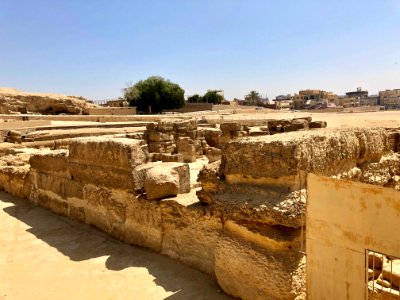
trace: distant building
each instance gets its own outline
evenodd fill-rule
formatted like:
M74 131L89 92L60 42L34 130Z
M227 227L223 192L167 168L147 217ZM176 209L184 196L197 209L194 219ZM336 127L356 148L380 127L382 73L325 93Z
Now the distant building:
M294 107L295 109L299 109L310 108L316 105L334 103L336 104L337 99L337 95L336 95L331 92L329 92L321 90L314 90L306 89L308 90L303 90L299 91L299 94L295 94L294 97L293 101Z
M400 89L395 89L391 90L379 91L379 101L380 105L385 106L385 108L392 109L399 109L400 107Z
M346 96L352 98L363 99L368 97L368 91L363 91L361 87L360 87L355 91L348 92L347 91Z
M122 99L117 99L119 100L110 100L106 102L106 106L111 107L120 107L129 106L129 104L126 100Z
M293 100L293 96L290 94L286 95L280 95L276 96L276 97L274 101L278 102L285 101L289 101Z

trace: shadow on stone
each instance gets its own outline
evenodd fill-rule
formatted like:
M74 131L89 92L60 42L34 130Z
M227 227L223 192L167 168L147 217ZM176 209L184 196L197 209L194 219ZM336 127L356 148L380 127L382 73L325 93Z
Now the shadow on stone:
M220 289L216 283L210 283L213 279L207 275L183 265L166 257L143 248L128 245L116 240L89 226L54 214L40 207L36 207L24 200L13 197L0 191L2 201L14 204L4 209L6 213L30 226L27 231L68 257L74 261L81 261L103 256L109 256L106 262L107 270L119 271L129 267L138 268L146 268L151 275L155 277L154 281L157 285L161 286L167 291L174 292L174 294L166 298L170 300L191 299L234 299L224 294L216 292Z

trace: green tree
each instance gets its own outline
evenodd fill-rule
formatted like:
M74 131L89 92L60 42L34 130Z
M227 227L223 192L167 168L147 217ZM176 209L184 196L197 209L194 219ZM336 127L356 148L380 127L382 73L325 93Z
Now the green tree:
M144 80L138 81L136 84L127 86L123 91L124 98L129 102L130 106L136 106L138 111L153 113L158 113L166 109L174 109L184 107L184 90L177 84L158 76L152 76Z
M257 104L261 98L259 93L254 90L251 90L249 94L245 96L245 100L249 102L249 104L253 105L257 105Z
M202 97L197 94L195 94L189 97L188 98L188 102L193 103L198 103L203 102L203 98L202 100L203 97Z
M216 104L220 104L224 99L224 97L216 92L217 91L207 91L207 92L203 97L203 102Z

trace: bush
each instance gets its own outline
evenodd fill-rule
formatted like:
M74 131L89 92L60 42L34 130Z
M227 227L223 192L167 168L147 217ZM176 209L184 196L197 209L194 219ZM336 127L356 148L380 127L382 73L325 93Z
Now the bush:
M203 97L203 102L216 104L220 104L224 99L224 97L216 92L217 91L208 91Z
M123 89L124 99L128 101L131 106L135 106L139 112L158 113L166 109L176 109L184 106L184 90L177 84L158 76L152 76L144 80L140 81Z
M188 98L188 102L193 103L199 103L203 102L203 97L202 97L197 94L194 95L189 97Z

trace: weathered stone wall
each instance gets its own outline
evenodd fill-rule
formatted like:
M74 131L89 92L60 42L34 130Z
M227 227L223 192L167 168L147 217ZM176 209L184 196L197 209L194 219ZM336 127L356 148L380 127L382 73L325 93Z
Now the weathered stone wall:
M140 141L126 139L90 138L72 140L68 150L43 150L34 152L20 160L13 169L23 171L24 176L18 177L18 185L14 184L14 177L7 173L7 167L0 168L0 184L2 188L18 196L27 198L34 203L60 214L96 227L116 238L128 243L146 247L169 256L206 273L216 277L226 292L244 299L261 299L268 295L274 295L280 299L294 299L298 293L294 283L304 287L301 281L292 276L292 271L301 270L301 255L292 249L299 248L300 231L296 230L287 235L274 228L264 232L252 224L241 225L227 219L223 212L198 203L182 203L172 200L148 201L142 193L146 169L161 165L186 171L183 163L144 163L147 159ZM230 281L239 279L237 271L246 273L243 281L235 283ZM272 267L275 278L267 280ZM259 285L269 281L267 288L260 289ZM181 180L182 189L187 189L187 182ZM258 275L254 279L250 276L255 269ZM279 297L280 290L285 291ZM30 187L25 190L20 187ZM276 257L271 260L270 255ZM265 265L271 269L264 269ZM240 260L235 259L240 256Z
M384 129L320 130L299 132L226 141L222 153L222 158L206 166L201 172L199 178L203 187L197 192L201 202L180 202L179 197L160 200L146 200L145 182L148 170L154 170L161 165L180 178L175 183L180 194L190 191L189 170L186 164L177 162L155 163L148 151L152 142L159 143L170 142L177 146L184 139L186 148L193 136L206 138L200 131L182 123L175 125L163 122L156 125L150 125L147 134L147 144L139 140L120 138L90 138L76 139L69 142L69 150L39 151L12 154L19 159L13 163L4 157L0 159L0 186L7 191L58 213L94 226L125 242L150 248L216 277L223 290L230 294L243 299L305 299L305 266L303 248L305 238L303 231L306 196L305 186L307 172L329 175L347 172L355 167L368 166L379 161L383 155L395 150L396 141ZM237 132L240 125L227 124L222 126L221 132Z
M227 220L224 224L224 234L216 251L216 272L218 281L225 291L235 296L250 299L293 299L294 295L305 296L301 278L304 273L304 257L302 253L304 245L302 230L305 220L305 208L307 193L305 189L307 173L311 172L331 176L358 166L370 165L380 160L382 156L396 150L390 140L388 132L383 129L352 129L350 130L328 130L306 131L244 139L236 139L226 144L223 151L222 162L216 162L207 166L200 172L199 179L202 183L202 190L198 192L199 199L208 205L213 214L222 216ZM271 276L265 276L261 269L268 269ZM251 286L255 289L243 288Z

